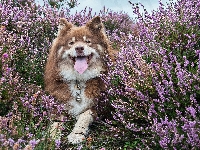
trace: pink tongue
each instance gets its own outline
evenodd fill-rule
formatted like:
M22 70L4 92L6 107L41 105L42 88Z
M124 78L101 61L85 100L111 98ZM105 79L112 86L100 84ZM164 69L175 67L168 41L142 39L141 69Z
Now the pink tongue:
M80 73L78 74L82 74L88 67L87 61L87 57L77 57L75 60L75 62L74 69Z

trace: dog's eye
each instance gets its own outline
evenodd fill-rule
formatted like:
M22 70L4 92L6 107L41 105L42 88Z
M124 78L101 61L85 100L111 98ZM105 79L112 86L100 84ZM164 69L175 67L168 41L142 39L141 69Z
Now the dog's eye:
M73 45L74 43L75 42L71 41L70 40L69 45Z
M86 43L91 43L91 41L90 40L86 40Z

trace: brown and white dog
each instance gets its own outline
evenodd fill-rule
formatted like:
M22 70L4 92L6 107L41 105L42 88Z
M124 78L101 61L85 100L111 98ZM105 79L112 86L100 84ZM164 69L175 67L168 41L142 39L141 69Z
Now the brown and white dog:
M76 118L77 120L74 128L71 133L67 136L69 142L73 143L77 143L82 142L86 135L88 130L89 124L93 122L96 113L94 107L98 103L94 100L100 96L101 91L105 90L105 86L103 82L100 77L100 74L105 73L107 69L106 62L106 55L113 57L113 51L110 46L108 38L105 34L104 27L99 16L98 16L87 22L85 26L77 27L70 23L65 19L61 17L60 21L58 34L56 38L53 42L48 58L45 70L45 90L49 92L53 96L61 103L65 104L66 109L68 114ZM58 123L54 122L52 131Z

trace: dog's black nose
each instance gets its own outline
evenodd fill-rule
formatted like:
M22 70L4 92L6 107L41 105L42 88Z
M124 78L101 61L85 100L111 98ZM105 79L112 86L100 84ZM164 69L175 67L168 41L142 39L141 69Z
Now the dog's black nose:
M78 55L79 54L83 54L84 47L80 46L78 47L75 48L75 49Z

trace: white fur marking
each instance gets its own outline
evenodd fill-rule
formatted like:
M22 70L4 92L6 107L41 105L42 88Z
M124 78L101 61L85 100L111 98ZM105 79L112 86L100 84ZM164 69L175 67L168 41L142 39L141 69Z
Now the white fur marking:
M72 41L75 42L75 37L72 37Z
M94 78L100 76L100 72L103 71L104 71L102 67L102 63L100 62L96 62L96 63L88 68L83 74L79 74L75 69L74 71L74 67L70 65L64 64L60 65L60 74L64 79L64 80L68 81L77 80L82 81L86 81L92 78Z
M58 26L58 31L56 35L58 36L59 35L61 30L63 29L65 25L60 23Z
M63 47L61 47L58 51L58 56L59 58L63 49Z
M86 36L83 36L83 40L86 41Z
M69 85L73 99L70 101L69 102L70 107L68 111L69 115L70 113L71 115L76 117L83 112L88 109L92 107L94 104L92 100L86 97L84 91L85 93L85 86L86 88L85 82L81 82L79 83L81 90L77 89L76 86L77 86L76 81L71 81ZM80 102L76 100L77 93L80 94L81 100Z
M103 52L103 49L101 45L97 44L97 47L100 52Z

